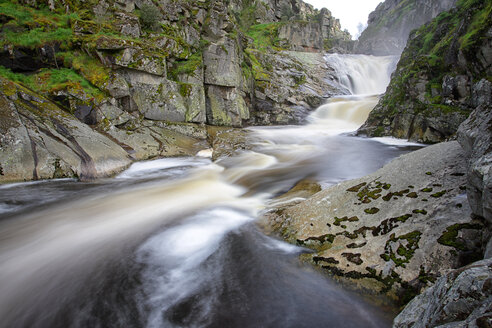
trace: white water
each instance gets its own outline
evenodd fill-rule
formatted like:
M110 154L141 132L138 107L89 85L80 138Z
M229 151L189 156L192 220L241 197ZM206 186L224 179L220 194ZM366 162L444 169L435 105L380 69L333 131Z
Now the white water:
M396 67L397 57L393 56L378 57L374 56L358 55L350 55L330 54L325 56L328 65L335 69L340 83L353 95L374 95L384 93L390 81L391 74Z
M258 326L259 322L267 326L291 326L310 321L313 326L328 321L336 326L355 327L362 322L367 327L379 326L365 306L349 295L317 276L298 271L285 256L301 252L299 248L261 235L249 225L275 194L284 191L303 178L314 177L326 185L372 172L398 153L382 144L339 135L355 130L365 119L378 100L376 96L336 97L312 114L307 126L258 128L250 129L253 149L213 163L207 158L189 158L163 159L135 164L114 179L106 182L108 187L93 194L89 193L33 213L0 222L0 317L4 325L11 327L62 327L71 326L90 327L105 326L109 322L115 326L136 326L128 323L135 316L139 326L153 327ZM355 94L376 94L384 90L389 79L390 59L374 57L331 55L327 57L328 64L336 64L341 81ZM128 255L133 259L124 268L130 272L136 271L136 280L127 291L119 282L108 282L105 265ZM19 188L36 188L37 184L21 184L4 190ZM108 283L110 291L98 296ZM116 318L98 311L116 313Z

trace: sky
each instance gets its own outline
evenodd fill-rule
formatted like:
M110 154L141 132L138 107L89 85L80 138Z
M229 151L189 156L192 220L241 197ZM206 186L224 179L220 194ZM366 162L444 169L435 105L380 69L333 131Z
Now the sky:
M343 29L347 29L353 37L359 33L357 27L359 23L366 25L369 13L373 11L382 0L303 0L319 9L325 7L331 11L333 16L339 19Z

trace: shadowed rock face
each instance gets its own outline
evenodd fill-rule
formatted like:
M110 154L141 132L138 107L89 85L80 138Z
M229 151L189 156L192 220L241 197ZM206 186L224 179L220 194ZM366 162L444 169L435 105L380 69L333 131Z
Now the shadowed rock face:
M472 112L470 116L460 127L458 131L458 139L463 148L470 157L470 162L468 170L468 180L467 193L469 202L472 209L476 215L484 218L490 223L492 223L492 124L492 108L490 102L479 107Z
M411 31L428 22L442 12L448 10L454 6L457 0L386 0L377 7L369 16L367 28L363 32L356 43L354 49L355 53L381 56L384 55L400 55L404 48Z

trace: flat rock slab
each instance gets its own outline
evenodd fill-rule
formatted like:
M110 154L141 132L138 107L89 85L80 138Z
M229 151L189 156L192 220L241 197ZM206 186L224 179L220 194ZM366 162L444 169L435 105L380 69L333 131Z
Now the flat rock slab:
M308 260L366 292L381 294L405 302L445 272L476 260L481 256L483 222L471 219L471 211L466 198L466 159L460 145L454 141L435 145L401 156L374 173L361 178L344 182L317 193L312 197L297 205L285 208L278 208L265 215L267 221L290 242L313 249L314 253L306 255Z

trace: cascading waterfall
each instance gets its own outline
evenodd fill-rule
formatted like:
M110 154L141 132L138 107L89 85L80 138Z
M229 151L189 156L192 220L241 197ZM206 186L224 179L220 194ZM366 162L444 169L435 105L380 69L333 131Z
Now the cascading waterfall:
M381 57L364 55L354 55L330 54L325 56L328 65L334 69L340 84L348 90L353 95L375 95L384 93L386 88L390 81L390 77L396 66L398 58L394 56L385 56Z
M203 158L162 159L135 164L115 178L87 185L68 180L0 186L0 210L5 209L6 219L0 221L0 317L5 327L260 327L322 326L343 327L386 327L389 323L380 317L381 311L339 288L335 283L316 273L308 271L296 261L296 257L307 250L265 236L252 223L260 212L279 202L273 197L307 176L326 185L371 173L403 150L373 141L339 135L358 127L378 100L376 96L335 97L310 116L310 123L304 126L249 128L251 149L214 162ZM364 56L329 55L326 60L338 68L341 81L354 93L376 94L382 92L390 71L390 59Z
M352 55L330 54L325 56L328 65L335 70L340 85L348 90L352 96L342 96L331 98L326 104L319 107L307 120L313 125L321 125L329 129L334 129L339 132L346 132L353 131L362 125L367 118L370 112L376 105L378 101L378 95L384 93L386 88L389 83L391 74L395 68L397 60L396 56L387 56L381 57L362 55Z

